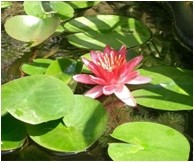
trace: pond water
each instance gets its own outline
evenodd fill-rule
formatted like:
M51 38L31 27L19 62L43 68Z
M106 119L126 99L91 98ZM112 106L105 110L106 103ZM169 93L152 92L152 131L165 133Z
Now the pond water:
M183 11L178 11L173 8L176 4L171 5L170 3L162 2L114 2L108 1L106 2L101 2L97 5L93 7L85 9L81 9L76 12L76 16L103 14L111 14L132 17L141 21L148 27L152 34L151 39L146 43L136 47L128 49L128 52L135 56L138 53L143 53L145 60L144 58L143 67L148 67L160 65L167 65L176 66L192 70L193 66L191 38L187 37L188 33L186 33L180 24L176 18L177 12L181 12ZM40 45L31 49L25 46L25 44L10 37L6 33L3 25L8 17L24 13L22 6L22 2L13 2L13 4L10 8L2 9L2 28L1 35L2 33L1 64L1 77L2 84L23 76L25 74L19 69L24 62L31 62L35 58L49 58L54 59L60 57L64 57L78 59L81 55L90 52L86 49L81 49L69 44L66 38L66 35L52 36ZM103 146L104 139L102 138L87 150L85 152L72 155L68 155L52 152L38 145L29 139L27 139L23 147L20 149L7 152L2 152L2 160L31 160L52 160L56 161L60 160L77 161L93 160L96 161L111 160L107 153L107 145ZM168 125L184 133L184 134L188 139L192 147L192 134L193 120L192 111L166 112L139 107L139 110L130 110L127 114L132 112L131 119L126 119L124 114L127 112L121 112L122 119L116 124L113 121L111 127L116 127L116 125L129 121L154 121ZM190 154L190 160L192 160L192 148ZM103 137L107 138L109 140L106 134ZM112 112L113 116L117 112ZM158 59L159 55L162 59Z

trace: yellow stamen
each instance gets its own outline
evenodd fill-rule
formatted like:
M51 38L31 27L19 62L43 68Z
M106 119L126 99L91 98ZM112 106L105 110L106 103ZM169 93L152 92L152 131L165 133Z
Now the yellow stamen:
M106 70L111 72L112 71L117 67L121 66L124 62L125 63L126 60L123 58L121 54L115 55L114 54L112 51L110 54L105 53L104 55L100 54L98 56L98 65L99 65Z

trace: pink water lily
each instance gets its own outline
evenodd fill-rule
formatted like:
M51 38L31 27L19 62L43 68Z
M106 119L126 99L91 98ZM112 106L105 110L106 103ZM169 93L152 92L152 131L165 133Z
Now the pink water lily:
M96 98L102 95L102 94L106 95L110 95L114 93L118 98L128 105L133 107L137 105L137 104L129 89L124 85L127 84L144 84L150 82L151 80L150 78L142 76L139 73L136 69L137 65L140 63L143 58L143 56L141 55L134 58L128 62L127 63L126 57L126 53L127 51L125 46L124 45L119 49L121 50L117 51L113 49L108 45L107 44L103 52L99 51L93 51L93 49L90 53L92 59L91 61L85 58L82 58L83 63L94 73L94 75L86 74L80 74L73 76L74 80L75 80L82 83L88 84L92 84L97 85L84 94L87 96L94 98Z

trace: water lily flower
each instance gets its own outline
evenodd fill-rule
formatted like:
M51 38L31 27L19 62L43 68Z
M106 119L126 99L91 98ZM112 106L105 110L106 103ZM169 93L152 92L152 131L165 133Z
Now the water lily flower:
M87 84L94 84L95 86L87 92L86 92L85 96L90 96L88 97L96 98L102 95L102 94L107 95L115 94L116 96L126 104L130 106L135 107L137 104L132 94L125 84L133 84L135 85L140 84L144 84L150 82L151 80L150 78L142 76L140 74L136 69L138 65L144 57L142 55L138 56L127 62L126 57L126 55L127 51L125 46L124 45L119 49L121 50L117 51L113 49L108 45L106 45L103 52L99 51L94 51L93 49L90 53L92 60L89 60L83 57L82 60L85 65L94 73L94 75L90 74L82 74L74 75L73 78L76 81Z

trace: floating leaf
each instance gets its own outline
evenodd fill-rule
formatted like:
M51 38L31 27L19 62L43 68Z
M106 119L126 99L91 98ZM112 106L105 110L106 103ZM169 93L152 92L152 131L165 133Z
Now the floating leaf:
M52 15L57 15L63 20L69 19L70 18L74 16L74 10L70 5L65 2L56 2L52 1L48 2L35 1L33 2L25 1L24 4L24 8L25 12L29 15L35 16L40 18L44 18L54 16Z
M11 2L2 1L1 4L1 9L9 7L13 5L13 3Z
M55 17L46 18L44 19L40 19L40 18L28 15L19 15L10 18L6 20L5 25L5 29L8 34L15 39L26 42L28 42L32 43L31 46L35 46L41 43L46 39L52 35L59 25L59 19Z
M24 122L32 124L36 124L53 120L60 118L71 111L74 101L72 92L68 86L63 82L53 77L45 75L33 75L35 76L30 76L14 80L2 85L2 108L5 109L12 115L16 118Z
M25 124L20 121L16 119L9 114L8 114L1 118L1 149L2 151L6 151L15 149L20 148L23 144L25 140L26 135Z
M50 59L35 59L34 58L33 63L29 64L26 63L22 65L22 71L29 75L32 75L43 74L47 71L45 70L49 67L48 66L54 61Z
M59 120L53 121L38 125L27 125L27 131L30 136L35 142L44 147L51 150L62 152L80 152L84 151L94 143L103 133L106 127L107 117L106 111L100 102L94 99L87 97L79 95L75 95L75 104L73 108L69 113L64 116L63 121Z
M116 49L119 49L123 44L126 45L127 48L133 47L143 43L145 43L139 39L139 35L133 35L131 34L114 31L103 34L94 35L90 36L84 33L82 33L72 34L68 36L68 41L73 45L80 48L85 48L97 50L102 50L108 43L112 48Z
M109 31L118 26L121 21L120 19L121 17L114 15L98 15L94 16L90 16L78 17L71 20L66 23L65 22L64 28L69 32L79 32L92 33L90 32L99 33L103 33L101 32Z
M166 66L162 66L158 67L153 67L144 69L140 69L140 73L145 76L152 78L152 82L148 85L147 84L144 88L133 91L133 95L139 104L147 107L150 108L175 111L180 110L192 110L193 100L193 87L192 89L193 84L192 71L174 67Z
M52 62L46 71L46 73L45 74L53 76L63 81L67 84L72 80L72 75L76 74L81 72L82 66L81 62L77 62L74 60L67 58L62 58L64 59L59 59L55 61Z
M55 32L57 34L63 33L64 31L64 29L62 25L59 25Z
M50 4L52 9L59 15L62 20L65 20L73 17L74 15L74 10L70 5L65 2L59 2L51 1Z
M24 11L25 9L26 14L34 16L41 18L46 18L47 14L44 10L43 5L42 7L42 2L40 1L24 1L23 5L24 7Z
M155 123L147 122L133 122L127 123L121 125L117 127L111 135L112 137L124 142L126 143L109 143L108 153L111 158L116 161L144 161L187 161L189 156L190 146L187 140L182 134L175 130L167 126Z
M73 8L77 9L81 8L85 8L93 6L98 4L100 2L98 1L68 1L65 3L67 3L73 7Z
M112 47L118 49L124 44L128 47L133 47L137 45L141 44L148 40L150 37L150 33L146 26L145 26L139 21L132 18L125 17L113 15L96 15L98 16L93 16L79 17L71 20L64 25L65 30L69 31L70 32L82 32L80 33L79 33L68 35L68 41L72 44L76 46L81 48L98 49L102 49L104 48L106 44L108 44Z
M6 107L1 107L1 117L7 114L8 113Z

